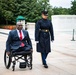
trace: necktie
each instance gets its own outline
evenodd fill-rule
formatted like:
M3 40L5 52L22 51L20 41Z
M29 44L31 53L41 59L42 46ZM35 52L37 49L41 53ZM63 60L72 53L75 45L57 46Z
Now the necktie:
M19 33L20 31L20 40L22 40L22 33L20 29ZM24 47L24 43L22 41L21 43L21 47Z
M20 40L22 40L22 33L20 29L19 33L20 31Z

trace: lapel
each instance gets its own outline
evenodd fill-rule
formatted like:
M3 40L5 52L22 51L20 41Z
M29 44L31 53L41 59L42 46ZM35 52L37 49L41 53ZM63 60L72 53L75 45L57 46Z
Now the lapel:
M25 39L26 35L26 34L24 30L22 28L22 31Z
M25 38L25 33L23 29L22 30L24 36Z
M17 36L19 40L20 40L17 30L15 30L15 36Z

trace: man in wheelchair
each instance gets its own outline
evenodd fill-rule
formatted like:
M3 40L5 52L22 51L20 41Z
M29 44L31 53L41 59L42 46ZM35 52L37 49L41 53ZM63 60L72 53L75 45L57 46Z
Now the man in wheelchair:
M4 62L5 62L5 65L7 69L10 67L10 64L9 64L10 62L13 62L13 66L12 67L13 67L13 72L15 67L15 64L16 64L16 60L20 59L20 58L23 59L23 58L21 58L21 57L24 57L25 62L28 61L27 57L28 55L31 55L30 58L31 58L31 63L30 63L31 64L31 68L30 69L32 69L32 44L28 32L26 30L23 29L23 26L21 22L17 22L17 24L16 24L16 29L15 30L12 30L10 31L6 42L6 50L5 49ZM9 58L8 64L6 64L7 60L6 60L6 56L8 56ZM18 59L15 58L15 56L22 55L21 57L18 58ZM15 59L14 61L12 61L12 57L14 57ZM22 64L19 65L21 66ZM24 63L23 63L24 64ZM23 67L24 67L24 66Z

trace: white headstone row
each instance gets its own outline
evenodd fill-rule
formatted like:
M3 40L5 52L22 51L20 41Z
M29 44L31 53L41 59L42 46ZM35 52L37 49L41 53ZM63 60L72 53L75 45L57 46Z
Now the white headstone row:
M61 31L65 30L69 31L75 29L76 29L76 15L53 15L52 17L52 21L54 29L55 30Z

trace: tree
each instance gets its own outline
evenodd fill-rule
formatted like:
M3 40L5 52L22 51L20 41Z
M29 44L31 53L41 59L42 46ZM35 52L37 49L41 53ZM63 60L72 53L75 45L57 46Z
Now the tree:
M49 18L50 18L53 12L52 13L52 8L49 3L49 0L0 0L0 19L1 19L3 24L6 23L4 24L14 23L15 24L17 16L19 16L20 15L25 17L26 21L32 22L36 22L37 20L41 18L41 11L44 10L48 10L49 12Z
M69 11L71 9L67 8L58 7L60 8L56 7L54 7L53 10L53 14L56 15L65 15L70 14Z
M71 2L72 6L71 7L71 14L76 15L76 0L75 0Z
M6 22L7 26L8 25L8 21L12 21L11 20L13 16L13 13L10 11L6 11L5 9L4 14L4 15Z
M4 0L0 0L0 9L1 7L0 12L1 10L1 15L2 17L1 18L3 19L2 23L3 21L2 25L4 23L8 24L9 21L12 21L13 16L13 12L11 11L13 6L12 4L14 4L12 1L14 0L7 0L9 1ZM10 11L10 9L11 9L11 10Z

